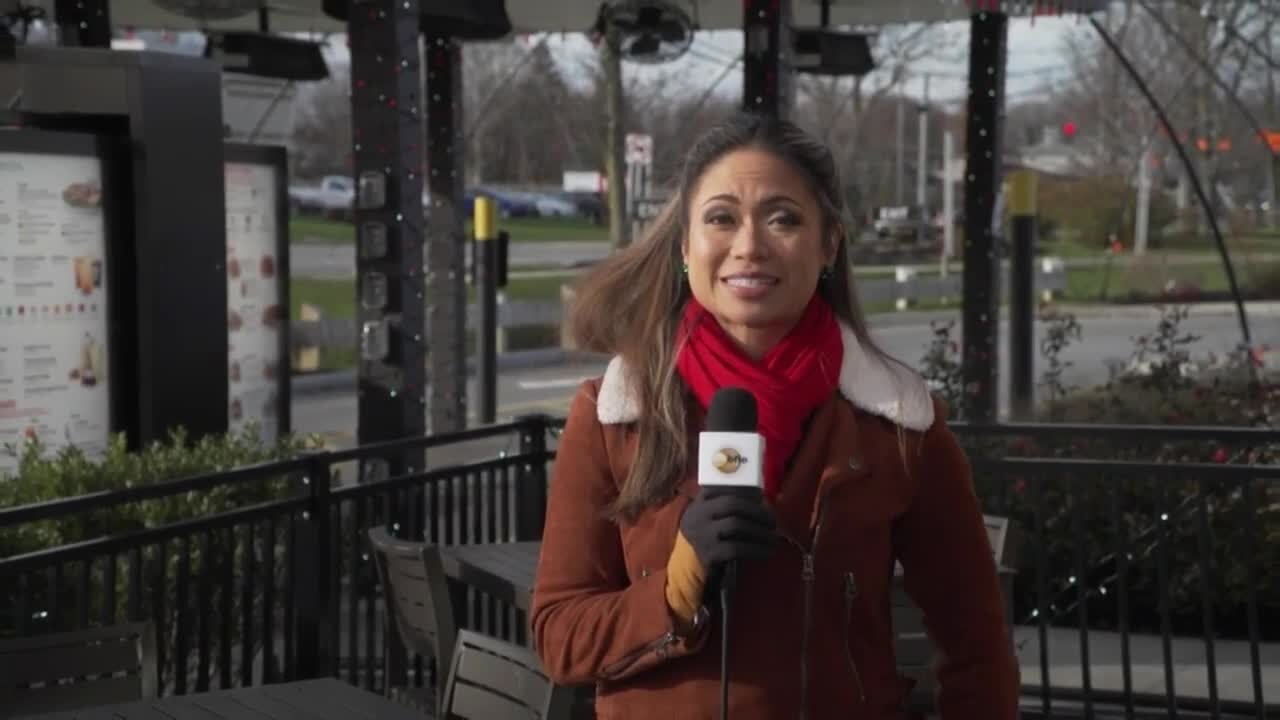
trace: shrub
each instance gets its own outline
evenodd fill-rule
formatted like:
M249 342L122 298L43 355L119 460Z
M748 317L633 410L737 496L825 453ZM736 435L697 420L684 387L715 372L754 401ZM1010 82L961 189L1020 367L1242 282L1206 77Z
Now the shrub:
M139 614L158 620L163 657L173 658L180 614L191 624L200 590L192 584L187 607L174 607L179 569L186 566L193 577L207 571L217 578L229 577L251 555L259 565L270 551L279 575L285 566L281 544L258 535L251 547L244 534L218 531L189 544L186 555L173 551L174 543L151 544L134 554L102 558L14 578L0 578L0 636L66 629L78 615L119 623L129 617L129 574L138 574L145 597L139 598ZM130 452L122 435L114 437L102 457L92 458L73 446L49 454L36 443L7 450L21 454L18 474L0 481L0 507L13 507L63 498L140 486L291 458L320 446L317 437L288 437L267 445L259 441L256 427L242 431L193 441L181 430L136 452ZM123 535L282 498L291 493L288 477L266 476L253 480L10 527L0 527L0 556L5 558L100 538ZM238 589L211 606L212 623L232 623L241 616L244 598ZM55 581L55 571L66 572L71 567L83 574ZM261 591L251 601L261 608Z
M1093 627L1117 626L1116 604L1099 589L1115 581L1118 540L1122 532L1135 555L1127 570L1131 629L1157 631L1160 580L1157 565L1159 553L1166 553L1170 610L1176 631L1199 632L1201 607L1199 524L1202 505L1211 541L1206 548L1220 580L1212 590L1219 631L1243 635L1244 605L1249 585L1242 560L1253 561L1263 576L1253 578L1254 587L1280 587L1280 516L1273 501L1248 506L1237 483L1164 482L1146 477L1109 476L1068 478L985 476L979 473L975 480L988 512L1009 517L1027 534L1037 526L1037 505L1041 508L1053 617L1072 619L1080 600L1087 602ZM1047 312L1040 319L1049 326L1040 350L1047 368L1042 384L1047 396L1039 417L1052 422L1275 427L1280 419L1280 386L1254 376L1254 357L1244 352L1210 362L1214 369L1195 373L1187 347L1196 339L1182 331L1183 309L1166 307L1154 333L1136 338L1131 366L1143 367L1144 374L1116 374L1102 387L1077 390L1061 386L1062 349L1082 336L1073 316ZM1183 463L1280 464L1280 444L1229 448L1192 442L1115 440L1066 436L1030 441L1024 437L963 439L972 457L1035 457ZM1031 547L1019 555L1015 599L1016 620L1027 619L1035 606L1037 551ZM1240 519L1250 513L1261 528L1261 544L1250 557L1233 541ZM1280 601L1275 593L1258 593L1265 633L1274 636ZM946 366L935 354L925 357L937 373ZM1087 572L1080 576L1077 554L1084 558Z
M1078 238L1081 243L1089 247L1106 248L1113 233L1128 247L1132 247L1135 191L1123 177L1071 180L1042 178L1038 185L1038 206L1041 230ZM1176 218L1176 207L1159 193L1152 193L1150 209L1150 228L1161 228ZM1159 246L1158 238L1152 237L1152 246Z

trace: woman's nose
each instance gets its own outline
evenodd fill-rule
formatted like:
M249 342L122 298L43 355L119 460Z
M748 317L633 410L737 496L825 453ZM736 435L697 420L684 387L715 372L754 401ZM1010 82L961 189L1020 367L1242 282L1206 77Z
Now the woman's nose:
M761 258L767 254L767 241L762 235L762 228L750 219L740 225L734 237L731 253L736 259L748 259L753 260Z

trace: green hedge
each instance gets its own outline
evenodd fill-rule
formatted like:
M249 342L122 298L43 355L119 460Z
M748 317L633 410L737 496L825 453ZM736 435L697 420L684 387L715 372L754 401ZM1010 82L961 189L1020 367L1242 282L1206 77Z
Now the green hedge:
M88 570L89 593L81 593L83 567L78 563L66 565L56 583L52 571L0 583L0 637L13 634L21 626L26 633L71 628L80 612L86 612L90 623L126 621L130 576L136 572L141 579L140 615L160 618L161 653L173 659L179 614L194 629L201 590L194 580L206 571L214 578L234 577L250 558L260 569L271 552L277 585L285 569L282 529L270 541L259 528L250 545L247 533L221 531L202 536L187 544L184 560L181 542L168 542L110 558L96 558ZM321 446L315 437L288 437L273 443L260 443L255 427L240 432L191 440L182 431L133 453L128 450L123 436L114 437L103 457L93 458L72 447L50 454L36 444L6 450L22 456L16 477L0 478L0 507L12 507L62 498L133 487L292 458ZM8 528L0 528L0 557L11 557L35 551L159 527L284 498L293 492L289 476L265 476L243 482ZM207 599L213 628L238 621L245 606L239 585L230 592ZM184 562L191 578L186 607L175 607L177 577ZM251 609L255 619L263 615L261 589ZM196 649L192 640L187 666L194 672ZM16 616L25 596L24 618ZM233 654L238 670L239 652Z
M1159 632L1159 552L1165 551L1171 616L1176 633L1197 634L1201 628L1200 503L1209 529L1208 553L1212 562L1215 631L1232 636L1245 636L1245 604L1250 584L1243 561L1251 561L1265 636L1280 639L1280 593L1262 589L1280 587L1280 486L1254 481L1252 503L1246 503L1238 483L1172 481L1130 476L1099 477L985 476L978 472L975 481L988 513L1010 517L1024 535L1015 585L1015 619L1028 620L1034 609L1039 548L1035 544L1037 498L1043 510L1047 571L1056 619L1074 625L1078 604L1085 592L1091 627L1107 629L1118 626L1115 555L1120 537L1144 540L1133 544L1127 579L1128 625L1134 631ZM1272 378L1256 378L1249 372L1247 355L1204 377L1185 377L1178 368L1191 359L1185 349L1195 339L1180 331L1185 310L1169 308L1149 335L1135 339L1134 358L1151 363L1148 376L1117 376L1101 387L1082 390L1062 386L1062 350L1073 342L1087 341L1071 316L1047 315L1041 364L1047 367L1041 386L1050 399L1040 409L1040 420L1054 422L1163 425L1274 427L1280 424L1280 385ZM963 439L972 458L1029 457L1134 461L1147 463L1280 464L1280 444L1224 447L1202 443L1063 436L1034 442L1022 437ZM940 325L924 368L959 418L961 390L948 328ZM1247 553L1238 530L1247 514L1261 529L1260 544ZM1076 554L1084 556L1086 569L1081 579Z

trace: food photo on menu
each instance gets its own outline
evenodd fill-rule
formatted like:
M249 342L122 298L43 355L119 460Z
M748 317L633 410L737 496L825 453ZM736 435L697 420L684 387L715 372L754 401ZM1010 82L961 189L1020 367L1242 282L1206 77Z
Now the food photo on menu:
M62 191L62 198L67 205L78 208L97 208L102 206L102 194L100 186L96 181L71 183Z

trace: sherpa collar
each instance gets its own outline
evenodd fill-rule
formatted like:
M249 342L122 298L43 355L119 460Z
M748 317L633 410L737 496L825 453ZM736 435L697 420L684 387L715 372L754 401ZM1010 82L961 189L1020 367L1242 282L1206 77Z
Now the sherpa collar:
M885 418L908 430L925 432L934 422L934 404L922 377L909 369L864 350L852 330L842 323L841 332L844 348L844 354L839 380L839 388L842 395L860 409ZM621 357L616 355L608 364L597 398L597 418L603 424L625 424L638 420L640 407L627 376L627 369Z

